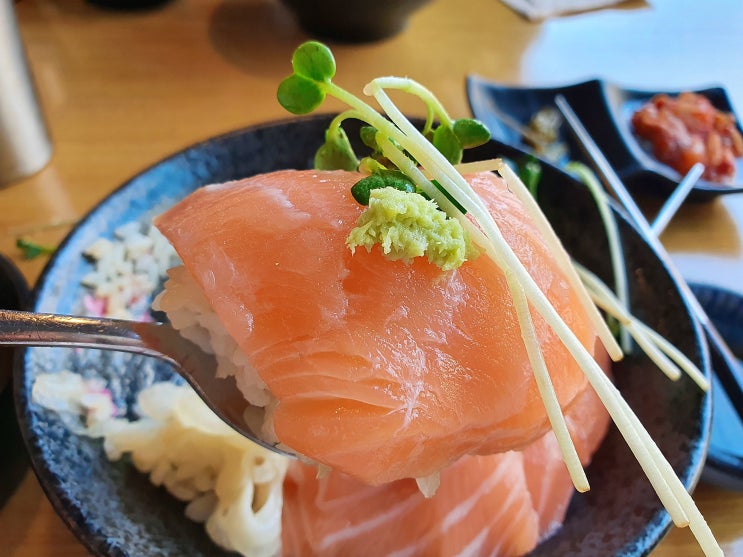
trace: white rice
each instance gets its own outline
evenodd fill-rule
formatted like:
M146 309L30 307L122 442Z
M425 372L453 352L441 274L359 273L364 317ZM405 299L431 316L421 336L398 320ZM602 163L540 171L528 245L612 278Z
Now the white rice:
M274 399L254 368L250 364L247 358L227 331L207 301L203 293L190 274L182 265L168 270L168 279L162 292L153 301L153 308L165 312L174 328L183 336L196 344L207 353L215 354L218 363L217 372L218 377L234 376L238 387L246 399L252 405L262 407L270 406Z
M180 263L176 252L162 234L154 226L144 226L137 222L131 222L121 226L115 230L113 239L100 238L85 250L84 255L93 262L94 268L82 280L82 284L90 290L90 294L83 301L85 313L93 316L126 319L147 319L149 315L149 303L150 297L165 276L168 269Z

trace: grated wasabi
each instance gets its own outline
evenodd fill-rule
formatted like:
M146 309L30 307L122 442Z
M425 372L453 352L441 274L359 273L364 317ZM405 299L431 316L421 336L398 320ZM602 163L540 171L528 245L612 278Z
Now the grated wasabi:
M401 260L409 264L414 258L426 255L429 261L445 271L456 269L466 261L475 257L477 252L459 221L448 217L435 203L418 194L400 191L391 187L372 190L370 194L369 207L360 217L355 228L349 234L346 243L353 253L359 245L370 251L374 245L379 244L385 257L391 260Z

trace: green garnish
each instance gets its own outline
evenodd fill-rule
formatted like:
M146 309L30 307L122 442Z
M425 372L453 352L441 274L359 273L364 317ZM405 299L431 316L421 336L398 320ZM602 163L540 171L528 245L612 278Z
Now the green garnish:
M351 192L355 200L362 205L369 205L371 190L380 189L390 187L403 192L414 193L416 190L415 186L411 180L401 172L393 170L385 170L375 172L359 181L351 188Z
M335 117L327 129L325 142L315 155L315 168L325 170L340 169L365 171L370 174L352 187L352 195L361 204L369 204L376 192L390 187L400 194L420 199L411 200L412 204L424 203L447 212L449 217L460 218L466 210L439 182L429 179L420 171L418 161L400 145L410 144L412 131L399 124L389 107L384 107L387 89L395 89L415 95L426 104L427 116L421 133L450 164L462 162L463 150L485 144L490 138L490 133L484 124L474 119L452 119L432 93L411 79L390 77L375 79L364 89L365 93L376 97L396 125L367 103L332 82L337 68L330 48L316 41L310 41L298 46L292 57L293 73L279 84L276 98L285 109L294 114L307 114L319 107L328 95L346 103L351 109ZM342 127L342 122L351 117L367 124L360 129L361 142L373 152L359 161ZM411 253L404 244L396 247L389 243L384 253ZM429 225L419 229L429 236L429 243L437 240ZM449 220L442 212L440 222ZM447 262L460 259L447 257ZM366 235L382 237L381 233ZM390 221L389 226L396 227L396 223ZM397 235L406 242L406 236Z
M372 126L362 126L359 133L361 139L364 144L365 145L377 153L379 152L379 147L377 144L376 138L377 130Z
M519 164L517 173L522 182L524 183L532 196L536 198L538 186L542 176L542 166L535 157L529 156Z
M453 122L453 129L456 136L461 143L464 149L473 148L485 144L490 140L491 136L490 132L486 126L480 121L472 119L460 119Z
M293 74L281 82L278 89L277 96L280 104L291 113L298 114L308 114L320 106L324 100L327 92L322 85L329 84L336 71L335 61L329 49L319 42L311 41L305 43L295 50L292 59Z
M444 195L452 204L457 210L463 214L467 214L465 208L436 180L432 180L431 182L434 187Z
M351 171L356 170L359 165L359 161L355 154L346 134L339 124L333 126L332 122L325 135L325 142L315 154L314 163L315 168L319 170L333 170L337 169Z
M342 114L331 123L326 138L326 145L333 144L333 150L338 149L338 129L343 120L352 117L368 123L360 131L363 143L374 150L372 157L378 160L383 157L382 149L376 136L380 132L395 143L394 133L389 133L389 122L369 105L332 82L336 69L334 57L328 47L316 41L308 41L298 47L292 57L293 74L282 81L278 87L277 99L284 108L294 114L307 114L319 107L328 94L348 104L353 110ZM398 89L417 96L426 104L428 115L422 132L453 165L461 162L464 149L482 145L490 139L490 132L484 124L473 119L452 120L435 97L426 89L412 80L404 78L381 78L371 82L387 89ZM346 168L347 159L343 159L343 165L336 168ZM324 161L323 169L328 169ZM379 125L381 119L385 124ZM386 165L392 164L385 160Z
M571 161L563 167L565 171L573 175L585 185L594 199L606 233L614 281L614 289L617 297L625 307L629 307L629 294L627 276L627 271L623 254L622 245L616 221L610 207L608 198L603 187L594 172L583 163L576 161ZM614 326L608 319L608 324L613 332L618 328L622 345L626 352L630 352L631 348L630 336L626 328L620 324Z
M336 69L335 60L329 48L323 44L315 41L308 41L297 47L292 58L293 74L282 81L278 87L277 99L285 109L294 114L308 114L320 106L328 94L346 103L358 111L352 116L368 123L372 129L361 129L362 141L371 148L379 151L374 137L379 127L375 123L380 115L368 105L332 82ZM482 145L490 139L490 133L485 125L474 119L452 120L435 97L426 89L412 80L399 78L383 78L375 81L387 88L399 89L417 96L426 104L428 115L423 131L424 136L431 137L434 145L453 165L461 162L464 149ZM334 142L337 138L333 131L328 139ZM340 125L340 121L333 121L331 128ZM434 127L435 119L441 123ZM374 113L375 117L371 117L370 110ZM344 119L350 115L342 115Z
M356 227L351 232L346 243L353 253L359 245L370 251L374 245L379 244L385 256L392 260L401 260L408 263L415 257L426 255L429 261L446 271L459 267L465 260L473 258L477 253L459 221L447 217L434 202L419 195L412 195L391 187L372 190L370 194L369 207L360 217Z
M30 260L43 255L49 255L55 252L57 248L36 243L22 238L17 238L16 245L21 251L24 259Z

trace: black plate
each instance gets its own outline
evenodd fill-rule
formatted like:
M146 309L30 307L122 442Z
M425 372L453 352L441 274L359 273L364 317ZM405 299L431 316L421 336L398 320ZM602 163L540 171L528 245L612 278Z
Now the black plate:
M55 415L33 404L28 397L37 374L67 368L107 380L117 404L131 408L135 392L155 379L173 377L168 367L134 356L88 351L36 348L27 350L16 383L16 396L22 427L35 470L55 509L90 551L98 556L221 555L200 527L183 518L183 506L139 474L127 462L107 463L100 442L73 435ZM39 311L76 312L82 308L80 280L89 269L81 254L99 236L110 236L117 226L135 219L146 220L199 186L281 168L307 168L331 118L321 117L274 123L234 132L196 145L151 167L109 196L75 228L50 261L37 286L34 308ZM565 525L553 538L539 546L533 555L647 555L671 524L640 468L616 430L612 429L587 472L594 490L573 499ZM694 485L701 471L709 436L710 398L686 379L673 384L652 366L646 357L630 357L615 370L618 384L689 489ZM661 262L625 220L619 222L633 283L630 296L637 315L670 339L708 372L706 346L701 340L700 331ZM609 275L604 236L593 202L582 186L552 166L546 167L539 197L554 225L573 255L604 278ZM476 150L475 157L518 156L524 154L502 143L493 142Z
M709 451L703 475L705 480L729 489L743 490L743 423L731 403L724 390L713 374L713 417ZM737 358L743 358L743 297L738 293L710 285L690 284L692 290L702 306ZM712 368L726 365L720 356L712 351Z
M663 93L676 97L680 92L647 91L632 89L626 89L607 82L602 82L602 90L611 119L611 125L621 139L618 143L605 144L597 138L597 143L617 172L630 188L640 192L650 187L666 196L672 192L683 177L674 169L656 160L642 145L631 129L631 120L633 113L654 96ZM689 197L690 200L704 201L719 195L743 192L743 158L737 158L736 163L736 184L727 185L701 180L695 185ZM726 91L721 86L691 91L708 98L717 109L729 113L735 113ZM742 133L740 119L736 117L738 130Z
M16 361L16 350L9 347L0 347L0 456L0 509L13 493L28 468L28 460L17 422L10 383ZM18 269L8 258L0 254L0 308L13 310L24 309L28 306L30 295L28 285Z
M673 169L657 161L645 150L632 132L630 122L633 112L658 92L626 89L600 79L554 87L519 87L496 83L477 76L469 76L467 80L468 98L473 115L488 125L495 139L514 146L531 151L522 139L520 134L507 124L510 118L525 127L539 109L554 105L554 96L562 93L589 133L627 187L633 192L668 197L682 177ZM687 199L694 202L707 201L719 195L742 192L743 185L722 185L700 180L692 189ZM726 112L734 112L725 89L717 87L694 91L708 97L714 106ZM569 131L562 129L562 136L568 146L570 159L588 163L587 159ZM737 180L743 180L743 158L737 160ZM668 92L674 96L678 92Z
M557 110L554 99L557 94L563 95L573 108L592 136L603 135L609 123L601 94L601 82L596 79L570 85L546 87L523 87L500 84L489 81L477 76L468 76L467 81L467 91L470 106L474 117L487 125L494 139L531 153L532 147L525 142L519 130L527 126L535 114L543 108L551 107ZM558 164L573 160L585 161L585 157L570 131L563 125L560 130L560 140L568 147L566 157L557 161Z

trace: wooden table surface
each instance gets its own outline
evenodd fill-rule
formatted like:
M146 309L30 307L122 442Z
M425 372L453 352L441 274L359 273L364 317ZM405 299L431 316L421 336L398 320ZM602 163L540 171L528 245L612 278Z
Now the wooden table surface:
M37 278L44 260L22 261L14 247L15 237L37 228L30 237L42 242L58 242L74 222L127 178L169 154L199 140L240 127L287 116L274 100L277 82L288 73L292 49L307 37L277 0L174 0L151 12L116 12L102 10L80 0L22 0L16 4L17 16L54 141L54 157L39 174L0 189L0 252L11 255L31 283ZM735 1L658 0L625 3L620 7L536 23L526 22L496 0L435 0L416 13L402 35L375 44L332 45L337 58L339 83L356 92L371 78L384 74L410 75L433 89L454 116L469 115L464 78L471 73L502 82L538 85L567 83L598 76L640 88L674 90L719 83L726 85L736 106L743 110L743 3ZM703 205L685 206L662 238L687 277L742 291L743 259L741 252L743 197L734 194ZM81 556L87 554L56 515L30 472L12 499L0 512L0 555L8 557ZM703 484L696 490L696 499L728 555L743 555L743 495ZM653 553L653 557L701 554L688 531L673 530ZM413 115L422 112L419 104L403 102L403 108ZM651 212L659 203L645 199L642 205Z

